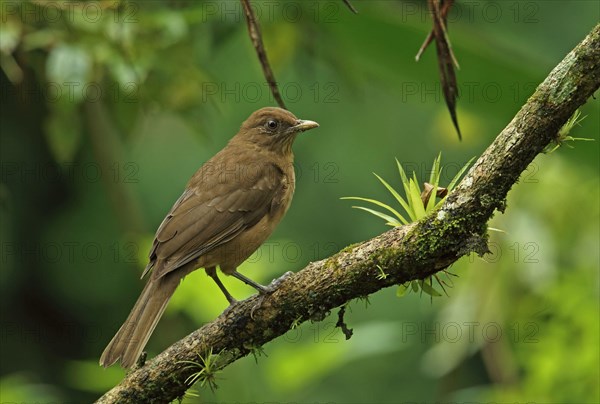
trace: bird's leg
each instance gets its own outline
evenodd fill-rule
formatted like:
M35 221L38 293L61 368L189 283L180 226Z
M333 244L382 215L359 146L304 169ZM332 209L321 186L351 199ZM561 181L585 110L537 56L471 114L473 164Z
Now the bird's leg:
M275 279L268 286L264 286L257 283L238 272L235 270L229 273L232 276L240 280L248 285L253 287L258 290L260 295L258 301L251 310L251 318L253 318L254 313L257 309L261 307L263 303L266 296L274 292L284 280L294 273L289 271L279 278Z
M208 267L210 268L205 268L205 271L208 276L211 277L223 293L230 304L231 305L237 302L237 300L230 294L221 281L218 277L217 275L216 268L214 267Z
M264 286L260 284L259 284L238 272L239 271L235 270L228 275L230 275L238 279L248 285L253 287L263 294L267 294L272 293L275 289L276 288L271 288L269 284L269 286Z
M240 280L248 285L253 287L263 294L269 294L274 292L280 285L284 281L290 277L294 272L289 271L284 274L280 277L272 281L268 286L264 286L259 284L238 272L236 270L229 274Z

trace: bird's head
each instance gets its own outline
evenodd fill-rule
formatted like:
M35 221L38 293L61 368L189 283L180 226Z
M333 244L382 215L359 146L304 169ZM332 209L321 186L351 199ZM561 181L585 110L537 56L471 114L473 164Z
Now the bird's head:
M249 142L259 146L282 154L291 153L291 147L298 133L320 126L316 122L307 120L298 119L295 115L288 111L277 107L267 107L258 110L251 114L249 118L244 122L235 138L240 141Z

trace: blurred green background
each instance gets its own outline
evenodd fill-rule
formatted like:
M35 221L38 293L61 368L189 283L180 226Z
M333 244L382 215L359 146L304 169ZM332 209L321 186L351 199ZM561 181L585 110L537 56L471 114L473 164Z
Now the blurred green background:
M0 10L1 160L0 205L1 291L0 402L90 402L121 380L125 372L116 366L105 370L96 365L100 354L131 308L143 285L139 278L155 229L198 167L228 142L251 111L273 104L249 38L238 1L107 1L96 2L2 1ZM448 297L398 296L394 287L352 304L345 318L355 334L348 342L335 327L336 313L320 323L307 323L264 347L266 356L243 358L217 375L217 391L195 386L183 402L404 402L408 401L599 402L599 152L600 113L598 101L592 100L581 109L586 118L570 135L594 139L538 157L510 193L506 212L491 221L491 256L463 258L450 269L457 275ZM464 141L458 142L439 88L435 48L428 49L419 64L413 58L431 27L424 1L354 1L360 13L354 16L340 1L276 1L253 1L262 26L265 44L287 106L299 117L318 121L321 127L302 136L296 141L297 186L292 208L271 239L240 270L261 283L387 230L380 220L352 208L342 196L366 196L392 203L391 197L372 175L374 171L399 188L394 157L424 180L436 154L443 152L442 183L447 183L469 158L479 155L509 121L544 77L599 22L600 12L596 1L458 1L449 19L450 36L460 64L458 114ZM150 357L224 311L227 302L202 271L196 271L179 288L147 347ZM238 281L225 280L238 299L254 293Z

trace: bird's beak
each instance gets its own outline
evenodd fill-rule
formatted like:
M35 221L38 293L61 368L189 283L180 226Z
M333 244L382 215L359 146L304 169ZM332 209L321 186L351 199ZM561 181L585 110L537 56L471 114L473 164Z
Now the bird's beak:
M319 124L316 122L308 120L298 120L296 124L292 127L289 129L291 129L295 132L300 132L308 130L319 127Z

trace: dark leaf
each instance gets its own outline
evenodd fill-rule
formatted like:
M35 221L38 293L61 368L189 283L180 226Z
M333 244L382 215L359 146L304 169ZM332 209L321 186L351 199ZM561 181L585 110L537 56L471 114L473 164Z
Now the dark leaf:
M351 4L349 0L342 0L344 3L354 14L358 14L358 12L355 7Z
M424 183L424 188L421 194L421 198L424 205L425 206L427 206L430 198L433 192L433 189L435 187L431 184L427 182ZM435 196L439 198L443 198L448 195L448 190L449 189L442 187L437 186L437 191Z
M444 96L452 121L460 139L462 138L456 114L456 101L458 97L458 89L454 67L458 67L458 63L453 53L446 28L447 17L454 0L428 0L428 6L432 15L433 23L433 29L424 42L416 56L416 60L418 61L423 52L433 40L435 40L440 72L440 80ZM440 10L440 1L442 5Z

